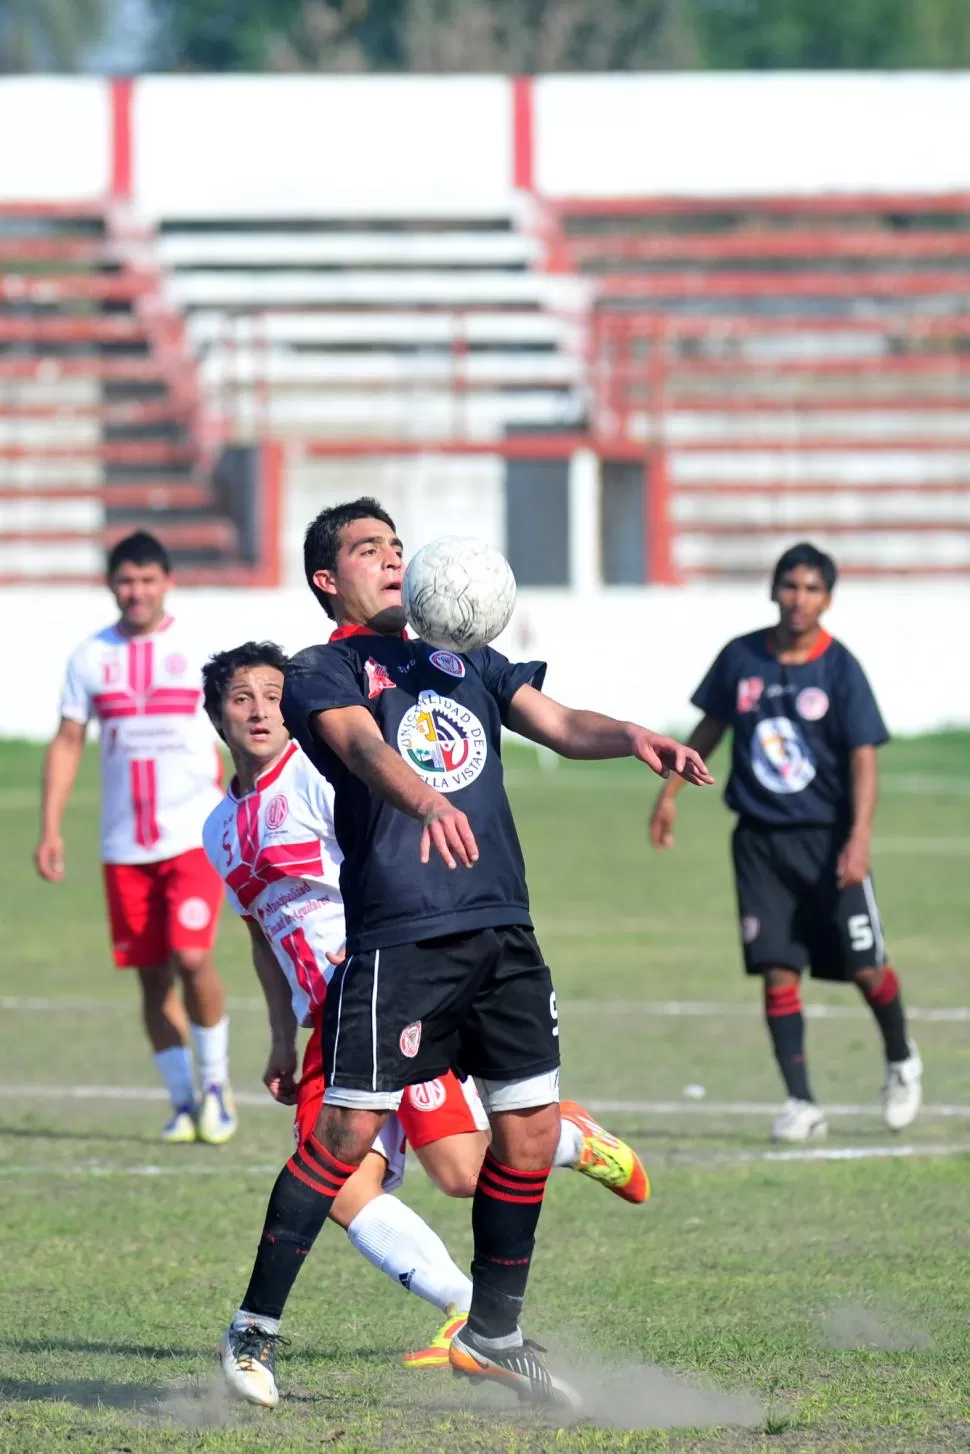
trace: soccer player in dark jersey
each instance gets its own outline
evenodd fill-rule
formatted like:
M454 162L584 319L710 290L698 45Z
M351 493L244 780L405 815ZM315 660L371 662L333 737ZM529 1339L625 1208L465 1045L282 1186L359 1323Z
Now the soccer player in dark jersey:
M873 1012L883 1039L887 1067L882 1098L886 1126L899 1131L913 1122L921 1102L922 1065L915 1044L908 1039L898 980L886 958L881 921L870 876L870 848L878 791L876 750L889 737L865 674L857 659L820 625L838 575L833 559L807 542L789 548L775 566L770 596L779 609L778 625L731 640L722 650L691 700L704 714L689 742L707 758L730 728L733 732L732 765L724 801L739 816L732 841L739 918L746 973L763 977L766 1023L789 1098L773 1126L776 1140L799 1142L826 1135L827 1122L812 1096L804 1050L804 1023L799 990L800 976L807 965L815 978L856 983ZM672 847L678 783L670 779L660 793L650 821L654 847Z
M399 1106L404 1089L455 1069L476 1079L493 1131L473 1200L473 1290L467 1327L451 1341L450 1364L463 1375L497 1380L538 1402L574 1404L574 1391L551 1374L537 1345L523 1339L519 1321L545 1186L560 1134L558 1013L552 981L533 934L521 852L504 786L500 753L503 724L571 758L636 757L657 773L677 772L698 785L713 781L698 753L654 732L595 713L569 710L541 694L544 663L513 664L489 648L458 656L406 638L402 605L403 549L392 520L376 501L365 499L323 511L306 531L304 571L315 596L337 626L329 644L299 652L287 668L282 711L291 734L334 788L334 826L343 857L340 880L347 927L347 957L332 977L323 1008L325 1098L317 1126L276 1180L242 1312L271 1330L334 1199L366 1154L386 1116Z

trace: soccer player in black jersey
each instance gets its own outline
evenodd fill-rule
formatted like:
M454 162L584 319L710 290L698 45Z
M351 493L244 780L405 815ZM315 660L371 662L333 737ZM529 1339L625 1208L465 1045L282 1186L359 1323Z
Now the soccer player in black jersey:
M833 559L808 542L790 548L775 566L770 596L780 610L778 624L728 642L691 699L704 714L689 742L707 758L730 727L733 731L732 766L724 801L739 815L732 842L739 918L746 972L763 977L765 1016L789 1099L774 1124L775 1139L799 1142L826 1135L827 1125L811 1093L804 1050L804 1023L799 991L800 975L807 965L815 978L856 983L873 1012L883 1039L886 1062L883 1108L887 1126L899 1131L913 1122L921 1102L922 1065L914 1043L908 1039L898 980L888 961L868 864L878 791L876 750L889 736L860 663L820 626L838 575ZM661 791L650 822L654 847L672 847L678 783L671 779Z
M490 648L459 656L404 637L403 549L392 520L376 501L365 499L323 511L306 531L305 567L308 584L337 627L329 643L300 652L287 668L282 711L291 734L334 787L334 826L342 853L341 888L347 925L347 957L332 976L323 1011L325 1099L316 1130L287 1163L274 1188L242 1312L275 1321L336 1196L359 1164L406 1087L456 1070L477 1080L493 1131L473 1200L473 1291L467 1327L451 1342L451 1366L468 1376L497 1379L537 1402L574 1404L574 1391L550 1373L538 1346L522 1339L519 1320L545 1187L560 1132L558 1011L552 981L533 934L521 851L504 787L500 753L503 724L574 759L635 756L658 774L673 772L704 786L712 781L699 753L635 724L561 706L539 692L546 668L540 661L514 665Z

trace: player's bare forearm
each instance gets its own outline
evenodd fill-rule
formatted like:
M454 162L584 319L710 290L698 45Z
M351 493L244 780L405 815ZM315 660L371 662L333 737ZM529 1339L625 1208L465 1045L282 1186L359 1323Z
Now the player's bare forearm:
M45 759L43 782L41 824L43 836L59 836L64 815L77 775L83 753L85 732L84 725L65 719L49 745Z
M446 796L429 787L384 740L376 723L366 708L354 706L317 712L312 719L312 730L338 755L345 766L365 783L373 793L395 808L423 824L419 850L420 861L427 864L433 847L449 869L472 867L478 858L478 848L466 816L450 802Z
M705 761L709 759L724 737L728 724L720 720L705 714L695 727L688 740L687 745L698 753ZM685 785L685 780L679 776L673 775L666 781L661 794L668 799L675 797Z
M295 1045L297 1028L289 985L272 949L258 925L249 922L253 964L266 1001L272 1041L280 1045Z
M870 745L855 747L851 752L850 763L852 801L852 836L871 840L879 789L876 749Z
M590 760L634 756L665 778L671 771L681 774L692 783L706 785L713 781L700 755L667 737L631 722L625 722L594 712L568 708L524 684L514 695L508 713L508 724L512 729L568 758Z
M350 708L318 713L313 720L313 730L341 759L349 770L366 783L371 790L394 807L416 819L423 820L440 796L424 782L384 740L369 713L362 709Z

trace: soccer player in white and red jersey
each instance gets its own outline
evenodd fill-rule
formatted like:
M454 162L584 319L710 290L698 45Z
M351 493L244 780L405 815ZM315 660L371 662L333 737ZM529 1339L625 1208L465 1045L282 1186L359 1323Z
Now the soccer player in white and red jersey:
M272 1043L263 1081L277 1100L296 1106L295 1176L310 1185L328 1176L316 1160L312 1138L324 1097L322 1009L334 966L342 957L345 929L339 870L343 861L333 824L333 790L286 731L280 709L286 658L276 644L250 642L212 658L203 669L206 709L232 754L237 775L203 829L206 853L225 881L230 906L245 920L252 940L253 960L267 1003ZM360 1252L395 1281L446 1311L447 1321L429 1347L403 1359L410 1368L447 1366L450 1338L465 1324L472 1282L454 1264L439 1238L412 1210L387 1194L403 1175L404 1145L408 1140L431 1179L447 1194L472 1197L488 1141L488 1121L473 1082L448 1074L410 1088L397 1113L386 1122L361 1165L339 1193L331 1214ZM563 1102L560 1140L554 1164L580 1171L631 1202L643 1202L650 1191L645 1172L634 1152L600 1127L574 1102ZM248 1400L273 1407L277 1400L273 1354L280 1320L247 1312L245 1299L223 1341L223 1367L230 1386ZM298 1081L296 1031L299 1025L312 1029Z
M107 582L119 610L119 620L85 640L69 658L60 709L60 726L46 753L40 839L35 854L35 867L45 880L57 884L65 875L62 823L83 753L87 724L94 717L100 722L102 860L114 958L118 968L135 968L140 981L145 1029L173 1108L161 1136L171 1144L201 1140L220 1145L235 1133L236 1119L228 1072L228 1028L224 991L211 957L223 886L202 851L202 823L221 796L221 757L203 706L200 659L185 631L166 611L166 595L172 583L169 556L159 541L144 531L120 540L107 557ZM195 1087L192 1045L199 1069L199 1096Z

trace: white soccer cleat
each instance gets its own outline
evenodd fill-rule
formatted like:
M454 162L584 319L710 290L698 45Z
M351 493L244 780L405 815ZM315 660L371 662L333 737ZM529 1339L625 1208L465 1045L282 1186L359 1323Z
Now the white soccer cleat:
M267 1333L251 1323L242 1328L229 1327L223 1337L220 1349L221 1363L226 1383L235 1395L247 1401L268 1408L276 1407L279 1401L279 1393L275 1375L275 1351L282 1339L277 1335Z
M885 1123L890 1130L899 1131L906 1128L915 1120L922 1102L922 1081L923 1065L914 1042L909 1041L910 1055L901 1062L888 1062L886 1078L882 1093L882 1104Z
M170 1119L163 1128L161 1135L161 1139L168 1144L187 1144L194 1143L197 1138L197 1132L195 1116L195 1109L192 1105L175 1108Z
M211 1145L223 1145L235 1134L237 1123L234 1098L229 1083L221 1085L211 1085L205 1090L199 1110L197 1121L197 1129L198 1139Z
M773 1124L772 1136L775 1141L794 1143L803 1143L810 1140L823 1139L827 1134L828 1128L824 1115L818 1106L811 1102L794 1098L789 1098Z

